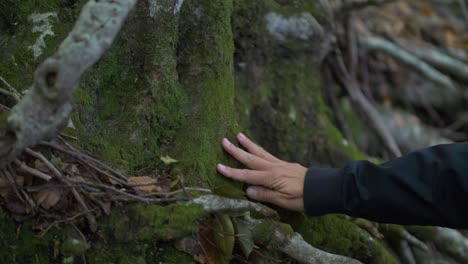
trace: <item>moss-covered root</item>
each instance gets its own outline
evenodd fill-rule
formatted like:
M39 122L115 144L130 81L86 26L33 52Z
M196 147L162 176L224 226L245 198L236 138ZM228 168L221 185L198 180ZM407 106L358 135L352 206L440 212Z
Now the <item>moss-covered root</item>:
M362 262L346 257L328 253L313 247L304 240L301 235L293 231L293 230L289 225L272 220L264 220L249 219L244 220L246 224L252 232L255 242L259 243L280 251L302 263L327 263L350 264L357 264Z
M401 244L402 241L406 241L407 244L408 242L411 246L416 247L424 251L428 251L430 250L428 246L423 242L414 236L405 229L405 227L399 225L389 224L383 224L379 226L379 230L384 236L388 241L395 245Z
M452 229L440 227L432 227L410 226L412 227L407 227L408 231L415 235L417 237L421 239L426 241L430 241L435 244L439 251L443 252L461 263L468 263L468 239L459 232L459 231Z
M331 253L347 256L357 259L365 263L395 263L399 263L397 259L392 255L388 249L380 240L373 237L367 232L358 227L356 224L341 215L328 215L320 217L306 217L302 215L292 221L295 231L301 234L307 242L314 246Z
M115 209L110 216L102 221L102 228L119 242L139 241L168 240L180 238L189 235L198 230L198 222L210 214L215 214L219 213L228 214L237 214L249 211L265 217L277 217L276 212L269 208L263 205L243 200L239 200L222 197L214 195L204 195L185 203L172 204L168 206L137 204Z

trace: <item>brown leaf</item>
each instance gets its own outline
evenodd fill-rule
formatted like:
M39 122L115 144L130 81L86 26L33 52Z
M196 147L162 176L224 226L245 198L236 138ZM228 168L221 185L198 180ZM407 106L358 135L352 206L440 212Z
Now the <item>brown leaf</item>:
M78 164L72 163L68 164L66 164L64 170L67 174L72 175L78 175L80 172L78 168Z
M46 209L48 209L52 207L58 203L61 199L63 195L63 190L59 188L55 188L53 187L41 191L35 194L34 197L36 204L41 206Z
M148 176L135 176L137 177L132 177L128 178L127 182L132 185L138 185L140 186L135 186L135 188L145 192L150 192L148 193L155 192L161 192L163 189L159 186L156 185L157 183L156 179L153 178Z
M47 174L50 173L50 169L41 161L38 159L37 158L34 162L33 167L37 170L38 170Z

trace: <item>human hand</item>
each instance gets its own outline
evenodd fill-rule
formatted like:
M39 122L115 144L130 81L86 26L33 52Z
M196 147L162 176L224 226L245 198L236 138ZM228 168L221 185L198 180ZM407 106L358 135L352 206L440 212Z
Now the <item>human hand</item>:
M308 169L299 164L282 161L266 151L262 148L254 143L243 134L239 133L236 138L247 151L242 150L230 142L225 137L222 141L222 145L225 151L250 169L239 169L233 168L220 164L217 165L218 172L227 177L254 185L247 188L247 195L251 198L259 201L268 202L290 210L300 211L304 211L303 195L304 181L307 170Z

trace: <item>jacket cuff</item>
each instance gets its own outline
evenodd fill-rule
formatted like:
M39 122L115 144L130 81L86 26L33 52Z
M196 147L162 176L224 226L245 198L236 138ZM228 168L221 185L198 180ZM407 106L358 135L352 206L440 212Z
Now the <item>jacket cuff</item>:
M304 209L306 214L311 215L321 215L331 213L343 213L342 196L342 187L344 176L343 169L329 168L320 168L312 167L308 169L305 177L304 188Z

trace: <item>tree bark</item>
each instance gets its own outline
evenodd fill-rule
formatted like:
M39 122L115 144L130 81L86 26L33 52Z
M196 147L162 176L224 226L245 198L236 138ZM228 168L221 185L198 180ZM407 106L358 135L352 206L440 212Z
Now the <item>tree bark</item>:
M65 133L77 138L73 143L127 175L138 175L142 169L151 168L150 175L156 177L162 173L183 177L186 186L210 188L215 194L245 200L235 203L233 217L239 217L239 212L251 211L253 217L263 220L269 210L247 203L241 185L218 175L215 169L217 163L237 164L219 147L222 137L234 138L235 133L245 129L251 136L272 153L286 160L300 162L304 165L340 166L351 160L367 158L344 139L328 118L328 109L322 99L319 69L321 61L329 49L329 35L319 24L322 13L317 2L310 0L293 1L207 0L139 0L109 51L82 79L74 95L75 102L72 117L75 129L66 129ZM5 210L0 211L0 260L6 263L50 263L74 260L90 263L144 263L148 262L181 263L193 262L193 257L174 249L174 240L199 231L200 223L215 213L233 212L223 206L217 211L193 202L165 205L117 204L109 215L98 218L98 232L89 232L85 223L79 222L75 225L60 224L40 238L34 237L33 221L15 223ZM38 4L33 0L19 1L6 0L0 4L0 75L22 92L32 83L34 69L55 51L71 30L79 13L86 1L47 0ZM384 242L374 238L347 218L335 215L314 218L284 213L281 220L286 221L299 233L293 241L309 252L315 248L357 259L365 263L398 263ZM298 249L291 247L273 252L280 262L290 260L289 253ZM180 162L169 169L159 158L168 155ZM12 104L5 98L0 98L0 104ZM317 250L323 258L329 255ZM351 258L338 258L352 263ZM228 200L222 200L225 207Z

